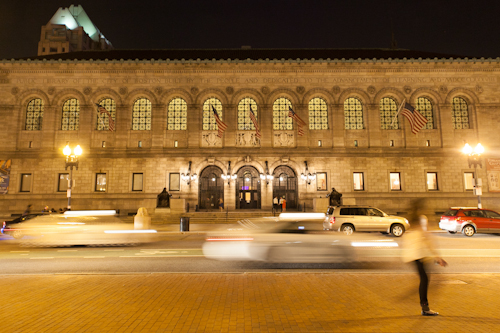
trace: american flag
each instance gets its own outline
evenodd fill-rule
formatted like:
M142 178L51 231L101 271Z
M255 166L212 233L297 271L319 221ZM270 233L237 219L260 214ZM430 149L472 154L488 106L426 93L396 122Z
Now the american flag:
M428 121L422 114L414 109L409 103L405 103L403 109L404 110L400 113L407 118L410 123L412 134L416 134L425 126Z
M224 131L227 129L227 125L220 119L216 110L214 106L212 104L212 110L214 114L215 119L217 124L218 130L218 137L222 138Z
M255 114L251 108L251 105L250 107L249 114L250 118L253 123L255 127L256 133L256 137L260 139L261 137L261 135L257 120Z
M104 128L104 123L101 117L101 116L104 112L108 117L108 130L110 131L114 131L115 129L115 125L114 120L113 120L109 111L101 105L100 104L96 104L96 105L98 109L98 116Z
M306 126L306 124L293 110L291 106L289 106L289 111L288 116L295 120L297 124L298 135L301 136L305 135L304 134L303 126Z

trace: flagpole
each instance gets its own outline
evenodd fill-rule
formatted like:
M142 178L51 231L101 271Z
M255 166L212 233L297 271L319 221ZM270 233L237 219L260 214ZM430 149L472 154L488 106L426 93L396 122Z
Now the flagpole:
M100 121L103 128L104 130L105 126L103 119L101 118L99 109L100 105L96 103L97 108L96 110L98 118Z
M391 123L391 129L393 126L394 122L397 118L397 117L399 114L402 107L405 103L406 99L405 98L398 109L398 110L397 114L394 117Z

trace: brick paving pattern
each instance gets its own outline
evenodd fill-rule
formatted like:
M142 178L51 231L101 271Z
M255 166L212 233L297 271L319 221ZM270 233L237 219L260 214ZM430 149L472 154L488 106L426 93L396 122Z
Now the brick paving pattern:
M0 294L0 332L7 332L500 332L500 299L499 294L500 274L436 274L431 277L430 297L431 307L441 313L440 317L421 317L417 290L418 276L411 274L380 274L320 273L170 274L154 274L108 275L0 275L2 290Z

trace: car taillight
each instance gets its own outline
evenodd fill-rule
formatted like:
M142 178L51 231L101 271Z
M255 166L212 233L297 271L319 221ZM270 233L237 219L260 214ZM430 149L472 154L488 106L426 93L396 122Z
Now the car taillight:
M335 217L333 216L331 217L330 218L330 223L333 224L335 223Z

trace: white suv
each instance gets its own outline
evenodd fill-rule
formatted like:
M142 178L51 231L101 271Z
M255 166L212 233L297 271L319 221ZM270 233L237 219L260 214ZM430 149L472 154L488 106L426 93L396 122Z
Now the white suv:
M376 208L368 206L330 206L327 210L325 219L323 223L323 228L327 230L342 231L344 234L349 235L356 231L371 232L376 231L388 234L389 232L394 236L398 237L402 236L404 232L411 227L407 219L397 216L390 216Z

